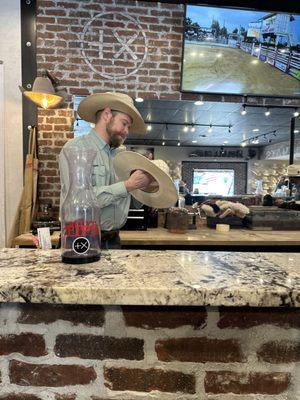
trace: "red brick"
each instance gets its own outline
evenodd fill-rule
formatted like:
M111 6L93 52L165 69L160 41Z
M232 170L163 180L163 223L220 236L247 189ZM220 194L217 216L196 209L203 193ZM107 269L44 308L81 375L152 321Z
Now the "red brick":
M285 328L300 328L300 309L265 308L230 308L222 307L219 309L220 313L220 318L217 326L222 329L227 328L239 328L244 329L260 325L266 324L279 326Z
M13 334L5 335L0 336L0 355L7 355L13 353L19 353L25 356L29 356L38 357L43 356L47 354L45 342L43 336L38 334L28 333L22 333L18 335Z
M298 342L283 340L285 341L271 341L263 344L257 352L258 357L260 361L264 361L270 363L276 364L283 363L300 362L300 342Z
M55 6L59 7L68 8L75 9L79 7L79 3L73 2L57 2L57 5Z
M11 360L9 364L10 382L22 386L37 386L60 387L71 385L86 385L94 381L97 377L94 368L75 365L59 365L37 364L32 364L21 362L22 361Z
M173 329L185 325L191 325L195 329L202 329L206 324L207 313L204 307L175 307L143 306L123 306L122 309L126 325L131 326L148 329L161 328L168 328Z
M144 343L142 339L132 338L117 338L105 336L69 334L70 335L59 335L57 336L54 350L56 355L60 357L77 357L85 359L97 359L101 360L106 358L113 359L143 360L144 356L144 352L143 347Z
M108 368L104 368L105 385L112 390L116 390L123 391L128 390L142 392L151 392L156 390L162 392L169 392L174 393L179 392L193 394L195 393L195 377L191 374L185 374L181 372L173 371L166 371L162 369L147 369L145 370L141 369L113 368Z
M45 12L45 14L50 15L61 16L66 15L66 11L61 9L46 9Z
M43 0L38 0L38 4L40 8L47 7L45 8L50 7L54 7L56 6L56 2L55 1Z
M204 337L191 337L187 338L176 338L156 341L155 348L159 361L171 362L175 360L185 362L197 362L201 363L210 362L245 362L246 359L242 352L241 347L238 341L234 339L228 339L224 340L216 339L212 339Z
M82 324L89 326L103 326L104 322L104 311L101 306L87 305L65 305L43 304L20 304L21 313L18 319L18 323L29 324L38 324L43 323L48 324L60 320L68 321L75 325ZM47 156L47 160L52 159Z
M290 382L292 376L288 373L281 372L265 373L240 373L229 371L210 371L206 372L204 384L206 393L221 394L231 393L238 394L257 394L276 395L284 392L288 389Z

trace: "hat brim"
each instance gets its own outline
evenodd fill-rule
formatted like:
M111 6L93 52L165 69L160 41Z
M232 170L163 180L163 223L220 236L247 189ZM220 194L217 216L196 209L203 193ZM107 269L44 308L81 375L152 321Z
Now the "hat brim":
M129 130L131 133L146 134L146 126L140 114L134 105L128 105L114 96L113 93L98 93L87 97L81 101L78 107L77 114L84 120L95 124L95 116L98 110L102 110L106 107L108 107L112 110L120 111L128 115L132 118L132 124Z
M120 180L125 181L128 179L132 171L139 169L147 172L154 177L158 184L158 191L149 193L139 189L130 192L134 198L141 202L141 203L154 208L166 208L174 206L178 198L177 190L172 180L165 172L144 156L138 153L129 151L123 151L116 155L113 162L116 174Z

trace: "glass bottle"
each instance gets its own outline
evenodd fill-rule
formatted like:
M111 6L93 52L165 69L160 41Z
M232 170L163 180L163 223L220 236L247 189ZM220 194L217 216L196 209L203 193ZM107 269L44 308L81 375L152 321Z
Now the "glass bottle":
M71 146L63 150L65 156L68 164L69 178L69 186L67 194L61 208L61 235L62 261L66 263L73 263L77 264L93 262L100 259L101 242L100 231L98 224L100 220L100 209L97 205L97 201L93 189L91 179L93 161L96 155L96 151L92 149L80 149Z

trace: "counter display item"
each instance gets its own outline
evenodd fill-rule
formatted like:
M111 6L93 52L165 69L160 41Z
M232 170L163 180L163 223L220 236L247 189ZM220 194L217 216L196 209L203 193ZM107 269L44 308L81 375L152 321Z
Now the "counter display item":
M62 234L61 238L62 254L62 261L66 263L77 264L87 263L96 261L100 259L100 250L101 246L100 239L100 230L98 225L100 209L97 204L97 201L92 187L91 176L92 164L97 152L92 149L86 149L84 150L70 147L63 150L68 163L69 177L70 186L66 197L61 208L61 220Z
M166 223L166 227L170 233L181 233L183 234L187 232L189 223L188 211L184 208L179 208L173 207L168 210L167 215Z

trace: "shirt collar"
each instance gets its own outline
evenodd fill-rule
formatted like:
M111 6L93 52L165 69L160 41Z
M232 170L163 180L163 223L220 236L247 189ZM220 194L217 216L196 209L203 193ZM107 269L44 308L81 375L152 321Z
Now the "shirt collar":
M94 141L94 142L100 150L104 150L103 149L108 153L112 153L110 154L115 155L117 149L113 148L110 147L109 144L104 141L98 134L94 129L90 129L92 130L89 133L89 134Z

